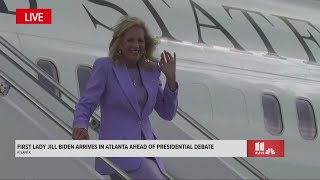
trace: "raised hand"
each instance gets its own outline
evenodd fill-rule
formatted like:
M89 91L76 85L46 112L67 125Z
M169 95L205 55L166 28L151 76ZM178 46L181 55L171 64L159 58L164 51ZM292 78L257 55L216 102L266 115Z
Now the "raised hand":
M162 53L161 54L161 58L159 63L160 67L160 69L164 74L165 75L168 82L168 84L171 90L174 91L176 88L176 55L177 54L173 53L173 57L169 52L165 51Z

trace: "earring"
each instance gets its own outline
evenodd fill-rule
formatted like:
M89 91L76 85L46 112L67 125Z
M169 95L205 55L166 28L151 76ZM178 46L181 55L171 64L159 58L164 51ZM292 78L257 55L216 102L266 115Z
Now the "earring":
M147 51L143 51L142 53L142 57L144 61L147 61L146 52Z
M120 49L117 51L118 55L122 56L122 50Z
M143 56L144 61L147 63L151 62L150 61L148 58L147 60L146 53L144 53Z

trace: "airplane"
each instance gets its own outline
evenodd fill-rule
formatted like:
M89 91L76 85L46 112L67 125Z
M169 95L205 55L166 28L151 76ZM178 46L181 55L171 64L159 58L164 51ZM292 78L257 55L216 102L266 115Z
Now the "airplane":
M60 0L50 1L30 0L26 1L0 0L0 35L5 41L1 40L0 57L0 97L1 126L0 137L1 146L0 155L1 159L0 178L104 179L109 177L99 175L94 169L93 158L14 158L13 148L15 139L69 139L71 137L47 117L62 119L65 124L72 124L74 102L67 94L80 98L90 74L93 62L99 57L108 56L108 47L112 34L112 28L123 15L136 16L144 20L152 32L161 41L154 56L159 57L163 50L177 53L177 80L179 84L179 112L172 122L164 122L154 112L150 117L159 139L220 139L224 140L275 139L285 140L285 158L279 158L174 158L163 158L169 175L177 179L316 179L320 177L320 159L317 153L320 149L318 138L320 110L320 12L320 1L314 0L299 1L295 0L224 0L187 0L183 1L161 0L156 1L144 0ZM52 25L34 25L16 24L16 11L20 8L52 8ZM200 131L185 120L194 121L207 130L207 134ZM52 80L47 80L46 75L52 78L68 93L62 93ZM90 138L97 139L97 132L90 130ZM32 64L26 66L26 59L31 60ZM48 74L33 70L39 68ZM39 109L43 104L48 110ZM29 99L37 99L38 103Z

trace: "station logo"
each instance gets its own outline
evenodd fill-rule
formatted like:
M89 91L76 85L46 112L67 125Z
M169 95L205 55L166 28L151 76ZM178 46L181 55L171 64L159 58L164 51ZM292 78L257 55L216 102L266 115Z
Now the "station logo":
M247 143L247 157L284 157L284 140L248 140Z

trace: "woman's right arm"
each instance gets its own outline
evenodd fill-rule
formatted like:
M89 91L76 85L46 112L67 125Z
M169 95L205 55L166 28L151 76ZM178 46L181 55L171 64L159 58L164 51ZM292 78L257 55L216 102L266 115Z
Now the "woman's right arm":
M105 89L107 78L107 61L105 58L101 58L96 60L93 66L92 74L91 74L90 78L87 83L86 88L86 89L80 99L78 104L76 105L76 109L74 114L73 129L73 133L72 138L76 140L84 139L88 139L89 138L87 130L89 125L89 121L92 114L96 108Z

